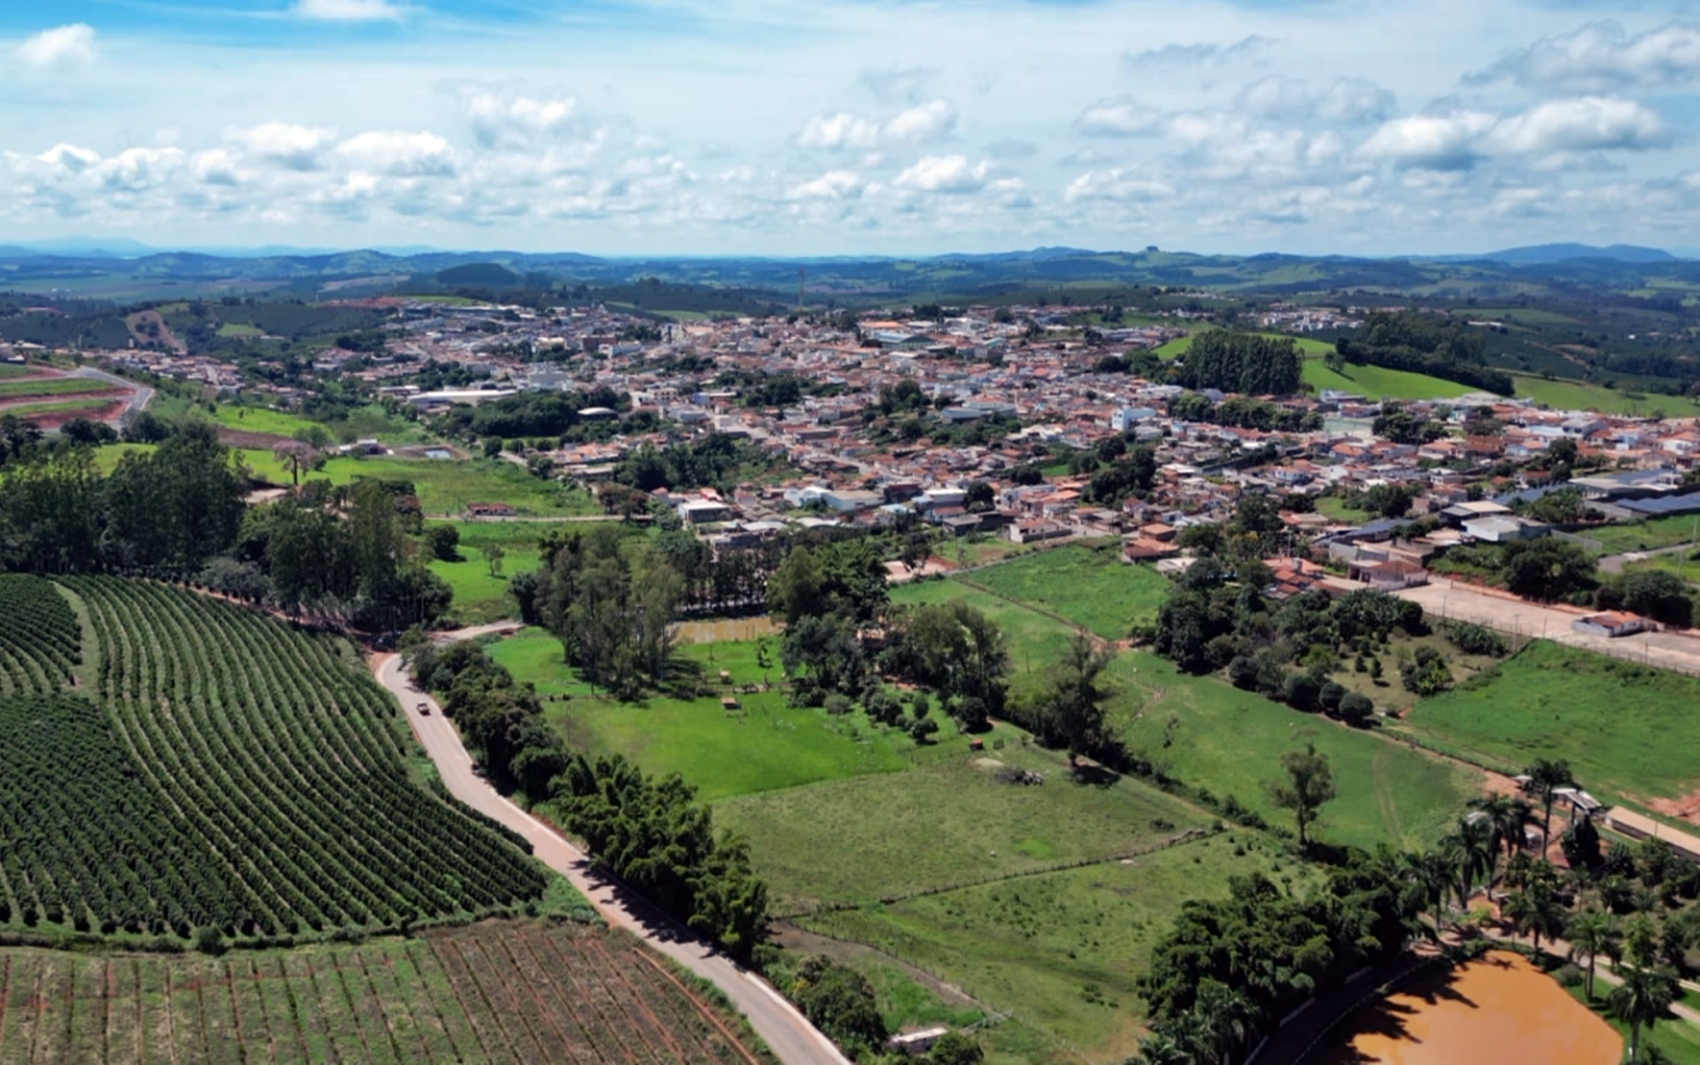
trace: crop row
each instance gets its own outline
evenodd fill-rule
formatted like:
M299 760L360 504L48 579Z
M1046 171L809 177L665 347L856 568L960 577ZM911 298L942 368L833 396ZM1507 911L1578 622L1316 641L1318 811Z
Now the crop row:
M50 694L71 683L75 667L81 663L82 629L72 609L53 584L43 578L21 574L0 574L0 693Z
M274 934L347 926L392 925L427 916L486 909L541 895L542 872L501 837L409 780L394 726L395 704L360 671L346 647L217 601L157 584L99 577L65 581L85 603L99 649L89 688L105 707L113 745L127 759L128 791L148 797L132 820L170 822L183 837L175 858L153 851L150 922L188 935L189 926ZM183 881L200 872L207 884Z
M521 922L489 924L423 940L393 940L328 950L230 954L221 958L138 956L95 957L30 950L0 951L0 1063L91 1062L463 1063L467 1065L512 1065L534 1061L665 1064L751 1061L684 992L643 959L626 936L578 926L541 927Z

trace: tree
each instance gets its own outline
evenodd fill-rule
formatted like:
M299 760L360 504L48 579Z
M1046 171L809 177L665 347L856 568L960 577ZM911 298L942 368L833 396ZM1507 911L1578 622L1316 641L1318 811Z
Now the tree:
M301 474L306 471L318 469L324 462L323 453L311 444L296 439L278 442L272 449L274 458L291 473L293 485L299 486Z
M480 550L487 562L489 574L494 578L500 578L502 571L502 566L506 551L498 544L491 543L483 546Z
M887 1030L877 1004L874 989L867 979L854 969L819 956L804 959L798 970L792 996L802 1008L805 1015L835 1042L849 1050L852 1057L879 1050L887 1039Z
M1435 695L1451 686L1453 678L1444 656L1433 647L1419 645L1411 662L1401 668L1401 681L1406 690L1424 697Z
M1353 727L1362 727L1370 721L1374 712L1374 704L1370 698L1358 692L1347 692L1342 696L1338 709L1339 718Z
M1098 683L1100 676L1112 660L1109 652L1098 647L1092 638L1078 629L1064 648L1060 661L1052 672L1046 718L1051 727L1066 742L1071 770L1077 767L1077 757L1100 749L1106 739L1104 705L1108 694Z
M1687 584L1674 573L1661 570L1641 570L1628 573L1612 584L1600 590L1597 601L1602 609L1621 608L1665 624L1686 628L1694 621L1694 601Z
M1304 751L1288 751L1281 756L1281 765L1286 775L1286 780L1273 782L1270 786L1271 796L1277 807L1292 811L1295 817L1298 839L1301 847L1308 845L1307 829L1315 821L1321 806L1336 797L1337 791L1327 755L1317 752L1313 742L1307 742Z
M1613 956L1621 941L1621 931L1610 914L1597 910L1588 910L1578 914L1570 920L1565 935L1571 946L1571 960L1585 961L1586 969L1585 993L1589 1001L1593 999L1596 960L1599 955Z
M1644 968L1638 966L1623 972L1623 983L1613 989L1608 998L1608 1004L1614 1015L1631 1026L1631 1037L1628 1055L1630 1063L1638 1060L1640 1049L1639 1037L1643 1026L1651 1028L1677 997L1677 986L1674 974L1665 969Z
M1579 544L1550 537L1529 541L1519 541L1506 545L1503 552L1502 574L1509 590L1519 595L1543 601L1555 601L1593 586L1596 566L1593 557Z
M461 560L458 550L460 537L459 530L453 525L435 525L426 530L424 540L426 547L430 550L432 557L440 561L453 562Z
M1511 918L1520 934L1533 934L1533 947L1538 955L1541 937L1555 938L1564 931L1564 909L1555 896L1551 885L1545 878L1537 878L1506 900L1504 914Z
M928 1057L928 1065L980 1065L984 1059L984 1053L978 1042L965 1033L950 1031L939 1037L934 1043Z
M1542 841L1542 853L1546 854L1550 841L1550 822L1552 809L1558 789L1574 786L1576 782L1567 761L1541 758L1536 760L1526 767L1523 775L1528 778L1524 788L1525 792L1539 799L1543 808Z
M1488 825L1491 839L1491 852L1488 873L1488 882L1491 888L1496 876L1497 852L1502 849L1508 852L1521 849L1523 842L1523 826L1529 815L1528 805L1510 795L1494 794L1473 800L1468 804L1475 810L1480 813Z

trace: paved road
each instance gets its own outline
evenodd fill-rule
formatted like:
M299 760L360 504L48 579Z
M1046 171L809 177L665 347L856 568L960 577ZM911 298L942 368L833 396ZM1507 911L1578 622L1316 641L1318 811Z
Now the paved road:
M1420 603L1427 614L1452 620L1473 622L1526 638L1541 638L1630 661L1641 663L1700 676L1700 639L1678 631L1638 634L1615 638L1582 634L1570 628L1578 613L1488 593L1467 584L1436 578L1429 585L1408 589L1395 593L1401 598Z
M534 845L536 857L565 876L588 898L609 924L631 932L722 990L784 1065L851 1065L846 1058L789 1003L761 978L737 965L633 895L591 873L587 857L565 839L496 793L472 768L472 762L452 724L442 715L435 699L412 688L397 655L379 655L372 660L374 675L401 703L414 731L437 767L446 786L456 799L518 832ZM421 702L432 709L428 716L419 714L415 708Z

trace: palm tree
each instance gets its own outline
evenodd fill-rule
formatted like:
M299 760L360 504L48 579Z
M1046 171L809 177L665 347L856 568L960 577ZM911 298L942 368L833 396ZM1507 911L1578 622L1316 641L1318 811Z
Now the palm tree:
M1163 1031L1156 1031L1140 1040L1140 1054L1136 1060L1144 1065L1196 1065L1196 1059L1183 1043L1172 1035Z
M1594 980L1597 956L1604 954L1611 958L1621 940L1621 932L1612 916L1600 910L1588 910L1577 915L1568 924L1566 935L1571 945L1571 958L1574 962L1586 958L1586 995L1589 1000L1593 999Z
M1189 1012L1194 1018L1196 1025L1195 1031L1201 1038L1198 1050L1218 1059L1222 1065L1227 1065L1234 1052L1241 1047L1253 1032L1254 1010L1244 993L1207 978L1200 986L1194 1004Z
M1458 821L1455 832L1442 840L1442 853L1447 856L1458 886L1460 910L1468 910L1468 898L1479 874L1490 866L1492 841L1486 818L1466 816Z
M1525 769L1524 774L1528 779L1524 791L1539 798L1543 806L1542 854L1545 854L1550 843L1550 819L1556 791L1561 788L1575 785L1575 781L1567 761L1561 760L1550 760L1542 758L1536 760Z
M1667 968L1633 968L1625 972L1623 983L1611 991L1608 1002L1613 1013L1631 1026L1629 1062L1638 1061L1640 1031L1643 1024L1650 1029L1676 998L1676 984L1674 976Z
M1496 879L1497 852L1502 848L1509 854L1522 850L1523 840L1523 825L1530 812L1527 803L1510 795L1496 794L1470 801L1470 806L1483 815L1488 824L1492 841L1492 856L1488 873L1488 881L1490 888Z
M1539 953L1541 936L1545 935L1550 939L1560 934L1564 928L1564 910L1549 887L1543 883L1535 883L1512 895L1504 905L1504 913L1513 920L1520 934L1533 933L1534 952Z

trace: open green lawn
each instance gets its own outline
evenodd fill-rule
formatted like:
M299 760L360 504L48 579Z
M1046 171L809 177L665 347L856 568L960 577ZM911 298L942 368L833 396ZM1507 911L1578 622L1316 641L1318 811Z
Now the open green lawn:
M1584 787L1608 803L1622 799L1645 806L1650 799L1683 797L1700 786L1700 679L1538 640L1492 673L1419 705L1410 713L1405 726L1426 744L1513 773L1538 757L1567 759Z
M1214 678L1182 675L1168 661L1139 651L1122 654L1125 672L1112 712L1129 747L1160 763L1168 774L1193 787L1204 786L1219 798L1230 795L1274 824L1291 826L1291 815L1274 807L1266 785L1280 774L1279 755L1310 740L1330 758L1339 796L1324 809L1315 835L1325 841L1369 847L1379 842L1416 846L1430 846L1479 790L1479 775L1378 735L1349 728L1321 716L1303 714Z
M1517 396L1557 409L1595 410L1607 414L1648 415L1661 410L1668 416L1685 417L1700 414L1700 403L1683 397L1623 392L1577 381L1560 379L1550 380L1528 375L1514 375Z
M1614 554L1662 548L1690 542L1696 538L1696 518L1692 515L1677 515L1628 524L1591 527L1579 530L1578 535L1601 542L1603 554Z
M1111 641L1126 637L1133 623L1152 623L1171 586L1169 580L1148 566L1127 564L1121 561L1119 542L1093 548L1074 546L1056 548L1018 558L962 576L961 581L1058 615Z
M463 513L468 505L478 502L504 502L512 504L524 516L569 516L601 512L587 492L555 482L540 480L512 463L495 459L451 460L414 459L389 456L366 458L334 458L309 476L314 479L328 479L335 484L348 484L362 477L413 482L425 514L439 516ZM276 483L289 484L287 474Z
M1186 899L1226 896L1228 877L1258 872L1302 887L1306 873L1257 833L1237 830L1136 859L1028 877L937 895L807 918L799 923L812 931L867 943L933 973L994 1010L1013 1010L1013 1022L990 1027L981 1036L991 1062L1000 1065L1038 1061L1118 1062L1135 1053L1145 1009L1134 988L1156 941L1167 932Z
M514 617L515 607L507 595L508 581L514 574L535 569L539 566L539 552L534 548L502 547L505 553L499 577L491 574L489 564L476 547L463 541L459 550L463 561L449 562L434 559L428 564L431 571L448 582L454 593L451 615L463 625L478 625Z
M259 406L227 403L200 409L196 413L219 425L233 430L289 437L316 427L326 432L335 441L348 444L358 439L378 439L387 445L398 446L426 443L429 437L417 423L398 416L376 403L352 409L346 416L333 421L322 422L292 413Z
M973 754L958 740L954 757L892 777L846 779L729 800L716 805L716 820L750 838L757 871L768 880L779 912L792 912L826 904L864 904L888 897L1017 875L1072 862L1125 855L1210 821L1207 814L1135 779L1105 775L1103 784L1072 781L1064 755L1024 745L1021 732L1001 725L986 738L1007 738L1006 747ZM1043 785L1010 784L998 779L997 770L1007 767L1031 769L1046 777Z
M935 744L918 747L907 734L872 723L859 710L837 717L819 709L789 708L779 688L778 640L769 643L767 668L760 665L758 642L724 642L683 646L679 656L700 665L715 694L690 700L655 695L638 704L621 704L589 696L587 687L562 663L560 644L539 630L532 630L493 646L491 653L521 680L535 682L541 694L573 694L571 702L548 704L549 718L575 749L625 754L650 773L679 773L709 800L868 773L888 774L942 755L944 746L961 747L954 725L935 708L932 712L941 725ZM729 671L733 685L760 684L766 677L776 684L771 692L737 695L741 711L722 710L718 672Z
M114 391L118 387L105 380L80 377L61 377L29 380L0 380L0 398L42 397L91 392Z
M1700 1065L1700 1027L1670 1015L1650 1028L1643 1027L1641 1035L1642 1056L1645 1061L1646 1047L1657 1047L1671 1065ZM1616 1018L1606 1006L1606 998L1613 986L1596 978L1595 1001L1586 1001L1584 987L1567 988L1572 997L1586 1005L1613 1027L1623 1038L1625 1052L1629 1046L1630 1026Z
M263 331L257 327L252 325L239 323L222 323L218 331L219 337L235 338L258 337L263 335Z
M105 400L72 399L64 400L23 403L9 406L4 409L4 414L19 417L75 411L85 411L92 414L105 409L111 402Z
M1422 374L1374 366L1347 364L1344 373L1333 371L1320 359L1311 358L1305 361L1303 368L1304 381L1318 390L1333 389L1360 395L1372 400L1387 399L1420 400L1453 398L1481 390L1470 386Z
M1368 520L1371 516L1369 512L1348 507L1340 498L1332 496L1320 496L1315 501L1316 511L1333 521L1348 523L1360 523Z

